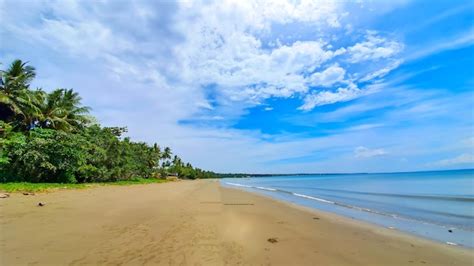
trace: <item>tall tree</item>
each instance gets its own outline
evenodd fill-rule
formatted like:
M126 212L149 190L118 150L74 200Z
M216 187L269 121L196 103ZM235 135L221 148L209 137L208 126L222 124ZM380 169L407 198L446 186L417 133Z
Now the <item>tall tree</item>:
M38 118L38 126L45 128L51 128L66 131L72 131L81 128L91 121L88 116L89 108L81 105L81 98L77 93L70 89L57 89L48 94L44 93L40 96L44 98L40 102L40 115Z
M20 60L14 60L10 65L8 69L0 72L0 119L6 121L11 121L16 116L25 116L26 108L31 111L33 104L32 97L29 90L30 83L36 75L35 68Z
M172 154L171 148L167 147L165 147L162 157L164 159L170 159Z

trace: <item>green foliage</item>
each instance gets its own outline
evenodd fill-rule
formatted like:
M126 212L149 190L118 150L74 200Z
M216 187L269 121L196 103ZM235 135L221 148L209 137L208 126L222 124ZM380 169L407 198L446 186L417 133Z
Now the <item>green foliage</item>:
M4 146L8 156L9 164L3 165L0 171L3 181L49 182L70 183L76 183L75 173L79 167L85 164L87 155L84 148L86 140L79 135L48 129L35 128L27 133L25 141L21 142L12 142Z
M6 71L1 71L0 98L0 182L66 183L108 182L115 181L126 182L143 178L149 180L172 175L189 179L217 177L214 173L195 168L190 163L184 164L178 156L172 157L171 149L167 147L162 151L157 144L152 145L142 142L135 142L122 135L128 131L123 127L102 127L97 124L90 124L95 118L88 116L89 108L81 105L81 98L74 90L58 89L48 93L39 89L29 90L30 83L35 76L35 69L20 60L15 60Z
M11 147L19 146L26 143L26 136L21 133L12 131L12 125L8 124L1 120L0 121L0 169L8 165L11 161L8 150L11 150Z

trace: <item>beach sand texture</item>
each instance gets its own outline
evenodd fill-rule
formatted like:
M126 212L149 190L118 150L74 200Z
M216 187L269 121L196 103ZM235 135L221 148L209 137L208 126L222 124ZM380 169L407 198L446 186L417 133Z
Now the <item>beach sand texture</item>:
M10 198L0 200L0 265L227 265L474 265L473 250L450 246L413 237L393 230L370 225L331 214L307 210L250 193L221 187L216 180L172 182L161 184L126 186L107 186L82 190L62 191L32 195L12 194ZM40 202L47 204L42 207L36 206Z

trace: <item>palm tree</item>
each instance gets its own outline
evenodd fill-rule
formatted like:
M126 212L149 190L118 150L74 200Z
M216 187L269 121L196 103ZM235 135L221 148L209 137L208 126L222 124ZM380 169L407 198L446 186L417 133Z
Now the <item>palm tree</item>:
M11 120L16 116L23 116L27 115L25 109L31 109L32 102L32 98L28 89L31 81L33 80L36 75L34 67L27 65L27 62L23 62L20 60L14 60L11 64L8 69L4 71L0 71L0 119L6 121Z
M40 116L38 119L39 126L46 128L52 128L65 131L72 131L81 128L90 122L91 120L88 115L90 108L81 105L81 98L79 94L70 89L57 89L48 94L43 93L41 97L43 97L40 106Z
M36 75L35 68L26 64L29 62L24 62L18 59L11 63L9 68L5 71L0 71L2 76L1 88L7 93L11 92L18 89L29 88L30 82L34 79Z
M155 143L150 149L150 160L148 163L150 168L154 168L155 169L159 167L160 162L162 154L161 151L160 147Z
M81 101L82 99L77 92L75 92L71 89L64 91L64 95L62 103L65 108L66 113L65 114L65 119L67 123L75 128L80 128L86 125L91 122L90 116L88 115L91 107L82 106Z
M169 147L165 147L164 152L163 150L162 158L165 159L171 159L172 152L170 148Z
M17 116L14 122L15 126L21 129L26 130L32 129L33 127L37 126L39 118L41 115L41 111L40 107L45 93L42 89L38 89L33 91L27 90L23 97L24 101L24 104L22 104L22 110L21 115Z
M11 63L8 69L4 71L0 71L0 119L12 123L17 127L28 130L36 126L48 128L52 128L67 131L72 131L82 127L92 121L88 115L89 108L81 105L81 98L77 93L70 89L59 89L55 90L49 94L40 89L33 91L29 89L30 84L36 75L35 68L20 60L16 60Z
M165 147L161 155L161 160L163 160L162 164L162 168L166 168L170 166L171 163L170 163L169 159L171 159L172 152L170 148L169 147Z
M183 166L181 158L180 158L176 155L175 155L172 162L175 167L179 168Z

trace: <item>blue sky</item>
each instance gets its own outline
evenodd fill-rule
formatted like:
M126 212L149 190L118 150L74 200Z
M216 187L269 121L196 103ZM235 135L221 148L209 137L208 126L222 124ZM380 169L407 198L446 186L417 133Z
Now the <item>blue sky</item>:
M0 0L0 61L4 66L16 58L28 61L39 70L34 86L50 90L57 88L75 88L101 124L108 126L128 126L130 136L135 139L170 147L185 160L205 169L223 172L281 173L302 172L368 172L468 168L474 167L474 93L474 3L470 1L416 1L404 0L382 1L181 1L13 1Z

